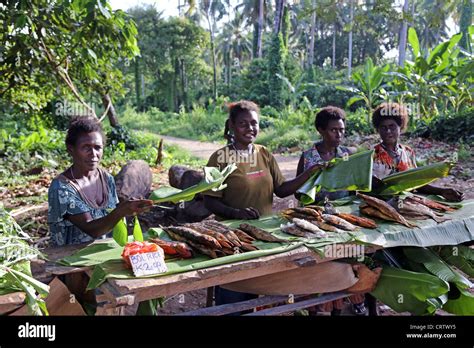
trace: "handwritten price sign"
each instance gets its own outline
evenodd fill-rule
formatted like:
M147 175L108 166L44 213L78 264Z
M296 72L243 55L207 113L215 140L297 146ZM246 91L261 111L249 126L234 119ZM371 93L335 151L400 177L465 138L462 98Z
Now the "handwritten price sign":
M143 253L139 254L131 255L129 257L132 267L135 276L139 276L152 275L159 274L167 272L167 267L164 260L164 256L161 252L157 251L158 252Z

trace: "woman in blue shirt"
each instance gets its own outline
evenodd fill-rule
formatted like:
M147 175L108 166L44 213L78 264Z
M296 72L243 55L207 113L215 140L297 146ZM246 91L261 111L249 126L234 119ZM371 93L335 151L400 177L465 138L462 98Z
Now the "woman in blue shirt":
M51 233L51 245L58 246L90 242L98 238L104 238L106 234L110 232L118 221L125 216L141 213L153 204L151 200L130 200L119 203L118 200L113 177L98 166L102 158L105 138L101 125L95 117L78 117L72 120L66 136L66 148L72 159L73 164L53 180L48 191L48 222Z

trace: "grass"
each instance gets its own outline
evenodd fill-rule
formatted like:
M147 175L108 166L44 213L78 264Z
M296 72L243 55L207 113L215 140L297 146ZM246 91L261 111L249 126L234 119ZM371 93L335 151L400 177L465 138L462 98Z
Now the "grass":
M196 107L188 113L177 113L163 112L153 108L146 112L138 112L128 107L121 112L121 121L125 126L135 130L147 131L152 133L202 141L216 141L224 143L223 133L227 114L219 108L207 110L201 107ZM289 108L281 112L273 110L262 109L262 114L260 118L260 134L256 143L266 146L272 151L295 147L308 148L317 137L313 124L314 116L310 113Z
M18 137L9 136L2 144L0 160L0 186L9 189L20 186L25 186L43 176L47 171L53 177L67 168L71 163L63 142L65 133L57 130L47 130L43 128L37 131L26 131ZM113 147L108 144L105 148L101 165L114 175L130 160L144 160L151 166L155 166L158 151L159 135L141 131L132 131L133 136L137 139L138 147L133 150L126 150L122 143ZM166 169L175 164L184 164L191 167L200 167L205 165L205 161L193 156L187 151L177 146L164 144L162 168ZM34 168L41 168L42 175L32 175L20 174Z

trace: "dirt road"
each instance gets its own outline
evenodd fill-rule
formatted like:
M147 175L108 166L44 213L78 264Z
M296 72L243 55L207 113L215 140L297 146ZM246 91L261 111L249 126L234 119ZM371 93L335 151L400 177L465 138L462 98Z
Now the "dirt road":
M204 159L208 159L211 155L211 154L225 145L218 143L203 142L192 140L179 138L168 136L159 136L164 139L164 143L169 144L176 145L190 152L194 156ZM283 156L279 154L274 154L275 157L278 163L283 174L287 179L291 179L295 177L296 171L297 166L299 158L298 156Z

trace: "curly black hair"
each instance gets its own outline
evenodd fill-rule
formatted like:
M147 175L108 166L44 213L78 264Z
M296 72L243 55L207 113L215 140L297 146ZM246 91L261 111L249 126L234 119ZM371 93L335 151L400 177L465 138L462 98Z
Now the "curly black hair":
M80 135L95 132L97 132L101 134L104 143L104 145L106 141L106 137L102 128L101 124L97 118L92 116L78 116L71 119L67 132L65 141L66 145L75 146Z
M372 123L375 129L378 129L382 120L387 119L391 119L395 121L401 129L402 131L406 129L408 122L409 117L407 108L403 104L395 103L389 102L391 103L383 103L378 106L374 111L372 115Z
M316 115L314 123L316 129L326 129L327 126L330 120L341 120L345 123L345 117L346 115L344 110L338 107L332 106L328 106L323 108L316 114Z

